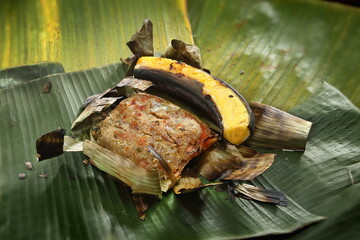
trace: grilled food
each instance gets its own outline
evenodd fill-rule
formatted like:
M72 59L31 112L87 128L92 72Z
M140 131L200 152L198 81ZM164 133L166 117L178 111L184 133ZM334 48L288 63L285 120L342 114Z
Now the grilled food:
M146 169L160 168L162 175L165 179L169 177L162 165L158 163L159 159L149 150L149 145L166 161L177 180L179 178L183 169L191 159L197 156L210 147L217 140L213 132L206 126L189 113L175 105L159 97L147 94L141 93L130 97L120 102L107 118L98 124L92 132L95 141L101 146L119 155L130 159L139 166Z

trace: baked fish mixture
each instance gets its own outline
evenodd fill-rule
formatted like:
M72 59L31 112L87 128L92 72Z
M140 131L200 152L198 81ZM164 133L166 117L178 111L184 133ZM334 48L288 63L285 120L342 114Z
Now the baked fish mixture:
M143 220L152 195L161 199L163 193L173 189L175 195L199 190L206 187L223 185L232 197L239 197L284 206L288 203L285 194L279 191L259 188L244 181L250 181L265 172L275 160L276 153L258 153L254 148L262 148L282 150L304 151L312 123L268 105L254 102L248 103L242 95L226 82L211 75L209 70L202 67L199 47L174 39L161 56L154 56L152 33L152 23L146 19L144 25L133 36L127 44L134 54L123 61L128 67L127 76L114 87L87 99L70 129L73 137L65 136L65 129L59 129L41 136L36 142L38 161L58 156L64 152L82 151L87 157L92 165L109 174L128 186L131 191L139 217Z
M157 162L159 161L149 149L150 145L168 164L176 178L179 178L183 169L191 159L197 156L210 147L216 140L215 134L206 126L189 113L177 106L159 97L147 94L141 93L125 99L118 104L111 112L109 116L97 125L92 132L95 141L101 146L119 155L130 159L139 166L146 169L160 168L165 179L169 177L164 173L163 167Z

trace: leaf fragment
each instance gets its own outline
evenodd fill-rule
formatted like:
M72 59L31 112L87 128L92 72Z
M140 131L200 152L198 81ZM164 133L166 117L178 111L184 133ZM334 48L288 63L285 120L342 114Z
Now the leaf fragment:
M196 45L188 44L187 44L180 40L174 39L173 39L166 49L163 55L161 56L163 57L184 62L196 68L201 69L202 69L201 57L200 50Z
M64 139L63 151L66 152L76 152L83 151L83 142L77 140L71 137L67 136L65 136Z
M272 149L279 149L300 151L304 151L312 123L271 106L255 102L251 102L250 105L255 117L255 131L246 142L247 145L254 147L262 147Z
M43 178L47 178L49 176L47 174L43 173L41 174L39 174L38 177Z
M104 110L108 108L113 105L116 101L121 99L122 97L115 98L113 97L105 98L107 97L97 96L80 114L77 118L73 123L71 127L71 132L75 135L73 136L79 137L85 133L87 133L91 126L104 119Z
M192 169L186 168L183 172L181 176L181 177L173 188L173 191L177 194L179 194L187 192L192 191L198 187L202 185L202 181L200 179L197 175L197 172Z
M25 162L26 169L28 170L32 170L33 167L31 162L27 161L28 162Z
M275 154L267 153L259 153L252 149L242 146L237 147L234 145L224 142L218 142L215 147L206 153L199 161L196 166L197 171L208 180L212 181L218 178L226 180L251 180L261 174L271 166L274 161Z
M37 159L40 161L54 157L61 155L63 152L64 137L66 130L64 129L58 129L56 130L45 134L36 140Z
M19 179L25 179L26 178L26 174L24 173L19 173L18 176Z
M157 169L147 170L138 166L131 160L123 157L92 142L86 139L83 144L83 153L89 157L92 164L101 170L111 175L125 183L127 186L131 187L132 191L134 194L138 193L154 195L160 197L161 197L161 190L160 183L159 174Z
M287 206L288 204L287 198L284 193L280 191L270 190L259 188L252 185L243 183L244 184L237 184L235 188L235 193L239 194L239 196L245 198L262 202L271 203L281 206Z
M171 181L171 185L169 187L173 186L177 181L177 180L173 172L173 171L169 165L157 151L150 145L147 146L147 147L151 153L155 156L158 161L159 164L162 168Z
M198 174L195 168L191 167L187 167L183 172L181 176L181 177L173 188L173 190L175 194L179 194L188 193L200 190L204 188L215 186L219 186L227 184L227 182L214 182L203 184L203 183Z
M143 91L147 90L147 89L153 85L151 81L136 79L135 77L131 76L132 77L127 77L122 80L121 80L119 84L117 84L117 87L129 87Z
M132 36L130 41L126 43L127 45L134 55L141 56L152 56L154 55L153 46L153 27L152 23L149 19L145 19L141 28Z
M150 204L148 199L147 197L149 196L142 194L132 194L132 198L136 208L138 215L141 220L144 220L146 215L145 213L147 210Z

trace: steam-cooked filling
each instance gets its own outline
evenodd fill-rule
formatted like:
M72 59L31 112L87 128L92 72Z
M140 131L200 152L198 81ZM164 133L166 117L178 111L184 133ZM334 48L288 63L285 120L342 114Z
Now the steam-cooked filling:
M137 94L124 100L111 112L109 116L98 125L97 131L93 132L93 135L98 144L122 156L130 159L143 168L150 169L157 167L162 168L154 154L149 151L148 146L152 146L155 151L159 153L168 164L177 178L185 166L190 160L212 145L216 140L210 129L196 119L189 113L175 105L159 97L147 94Z

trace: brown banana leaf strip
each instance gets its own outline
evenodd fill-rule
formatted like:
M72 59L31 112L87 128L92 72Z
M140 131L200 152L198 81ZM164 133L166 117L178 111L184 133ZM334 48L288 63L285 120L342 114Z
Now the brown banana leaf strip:
M128 70L126 74L126 76L132 76L134 68L138 59L139 58L143 56L152 56L154 55L153 46L153 27L152 23L149 19L145 19L141 28L132 36L130 41L126 43L129 48L133 54L133 55L125 59L119 59L128 66Z
M204 188L214 186L227 185L227 182L217 182L205 184L203 184L196 171L195 168L186 168L183 172L180 179L178 181L173 188L173 190L175 194L179 194L188 193L200 190Z
M172 183L172 185L176 183L177 181L177 180L172 170L168 164L158 152L150 145L149 144L148 148L151 153L157 158L160 165L167 175L171 181Z
M102 97L102 95L98 95L90 102L73 123L71 127L71 129L72 133L76 136L81 136L82 132L87 132L90 127L95 124L102 120L106 117L106 112L105 114L104 110L109 108L116 103L125 97Z
M82 152L83 150L83 142L77 140L71 137L67 136L65 136L64 139L63 151L66 152Z
M234 188L235 190L235 194L240 197L252 200L269 203L275 204L281 206L286 206L288 205L288 201L286 196L283 192L274 190L269 190L256 187L255 186L243 183L244 184L237 184ZM236 183L231 183L234 184Z
M259 153L252 149L243 146L237 147L226 142L218 142L215 146L202 157L196 165L196 170L205 178L210 181L220 178L226 180L251 180L261 174L271 166L274 161L275 154L267 153Z
M255 102L251 102L250 105L255 117L255 131L246 142L246 145L254 147L260 147L272 149L279 149L299 151L304 151L312 123L297 117L271 106Z
M63 129L58 129L56 130L45 134L36 140L36 145L37 155L38 161L40 161L54 157L58 156L62 154L63 154L64 136L67 130Z
M128 69L126 73L126 76L133 76L134 74L134 68L139 58L139 56L133 55L129 57L124 60L122 59L120 59L122 62L127 64L128 65Z
M141 194L133 194L132 196L138 215L141 220L144 220L145 218L145 213L148 208L150 204L150 202L148 198L149 196Z
M233 145L228 145L227 151L235 156L241 160L241 165L237 165L230 169L229 169L221 175L220 179L225 180L251 180L258 176L264 172L273 164L276 154L270 153L259 153L253 149L243 146L237 147Z
M117 87L129 87L143 91L147 90L147 89L153 85L151 81L137 79L133 77L126 77L117 84Z
M175 194L180 194L192 192L200 190L207 187L216 186L227 184L226 182L217 182L213 183L203 184L196 171L194 168L189 168L185 169L181 176L181 177L173 188Z
M227 183L221 182L215 182L213 183L203 184L197 187L189 188L185 189L185 188L180 191L179 193L188 193L196 191L209 187L224 185Z
M83 153L88 156L92 165L116 178L120 180L132 189L132 194L148 194L157 196L161 198L161 191L159 175L158 169L151 169L147 170L136 165L132 160L117 154L96 144L96 143L86 140L83 143Z
M98 97L101 95L99 94L95 94L93 95L92 95L85 100L80 107L78 111L77 117L78 116L86 109L86 107Z
M153 84L149 81L137 79L133 77L126 77L120 81L116 86L110 89L108 89L104 92L100 94L96 94L89 97L85 100L79 110L79 115L83 112L88 105L98 98L111 97L128 97L128 96L133 94L133 91L128 90L123 88L128 87L144 91L149 88Z
M121 81L114 87L107 90L100 94L94 95L88 98L83 104L81 109L82 109L78 116L71 126L71 130L74 136L78 137L89 130L91 126L95 124L104 119L109 111L114 107L123 99L134 94L136 91L136 89L140 90L149 88L152 84L148 81L139 80L131 77L127 77Z
M135 56L152 56L154 55L153 46L153 27L152 23L149 19L145 19L141 28L132 36L130 41L126 43L129 48Z
M193 191L203 184L202 183L202 182L198 176L197 172L192 168L185 168L183 172L180 179L177 182L173 188L174 192L177 194Z
M200 49L196 46L195 45L187 44L180 40L174 39L173 39L167 48L162 56L163 57L169 58L175 60L181 61L187 63L187 64L199 69L202 69Z

